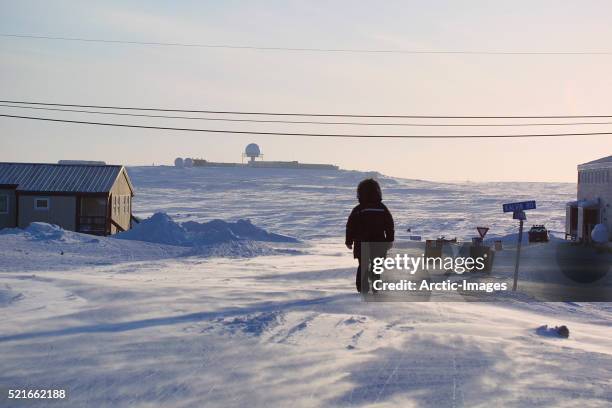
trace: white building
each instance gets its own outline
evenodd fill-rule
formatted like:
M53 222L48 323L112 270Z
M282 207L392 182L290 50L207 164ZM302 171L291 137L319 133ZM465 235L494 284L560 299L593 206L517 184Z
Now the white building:
M612 156L602 158L578 166L577 201L567 202L566 211L566 236L582 241L590 241L591 232L595 225L604 224L607 228L611 242L612 240Z

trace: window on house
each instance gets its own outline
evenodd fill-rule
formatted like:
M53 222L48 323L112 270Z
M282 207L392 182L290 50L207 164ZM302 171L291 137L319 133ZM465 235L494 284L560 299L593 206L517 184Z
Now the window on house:
M35 198L34 207L35 210L42 210L44 211L49 210L50 202L49 198Z
M0 214L7 214L9 209L8 206L8 196L6 195L0 195Z

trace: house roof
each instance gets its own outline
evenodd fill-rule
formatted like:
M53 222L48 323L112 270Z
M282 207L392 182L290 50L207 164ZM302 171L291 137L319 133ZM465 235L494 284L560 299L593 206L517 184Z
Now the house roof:
M585 163L583 164L587 165L591 164L608 163L612 163L612 155L610 156L605 157Z
M578 171L587 170L601 170L612 169L612 156L608 156L602 158L585 163L577 166Z
M0 185L16 185L16 191L25 192L83 193L108 193L119 176L124 173L130 187L133 192L133 187L123 166L117 165L63 164L19 163L0 163Z

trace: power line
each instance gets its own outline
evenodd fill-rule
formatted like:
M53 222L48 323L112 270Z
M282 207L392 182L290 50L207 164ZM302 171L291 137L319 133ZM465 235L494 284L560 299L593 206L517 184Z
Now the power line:
M601 56L612 55L612 51L509 51L467 50L416 50L394 49L364 49L342 48L286 47L273 47L245 45L213 44L169 42L141 41L116 40L74 37L31 35L11 34L0 34L0 37L45 40L67 41L78 42L154 46L184 47L195 48L222 49L247 50L270 51L312 52L321 53L354 53L377 54L386 54L437 55L443 54L454 55L454 54L463 55L573 55L583 56L590 55L599 55Z
M5 104L0 104L0 107L7 107L14 108L60 112L81 113L118 116L171 119L178 119L233 122L252 123L305 124L328 125L385 126L424 127L519 127L542 126L567 126L590 125L611 125L612 122L568 122L562 123L558 122L554 123L513 123L491 124L474 123L470 124L436 124L402 123L398 122L392 123L381 123L322 121L306 121L272 120L242 119L184 116L162 115L139 114L112 112L107 112L76 109L47 108L43 107L25 106Z
M169 112L200 113L235 115L285 116L314 117L340 117L363 118L391 118L414 119L569 119L592 118L612 118L612 115L548 115L526 116L499 116L481 115L477 116L473 115L468 116L446 115L383 115L361 114L336 114L314 113L261 112L247 111L194 110L195 109L175 109L163 108L135 107L91 105L49 103L24 101L0 100L0 103L13 104L71 107L103 109L126 110Z
M45 121L53 122L77 124L131 128L177 131L231 134L268 135L311 137L344 138L387 138L410 139L456 139L479 138L531 138L554 137L586 136L607 135L612 135L612 132L561 133L549 134L510 134L488 135L380 135L348 134L331 134L309 133L245 131L241 130L222 130L191 128L168 127L99 122L69 120L49 118L24 116L0 114L0 117Z

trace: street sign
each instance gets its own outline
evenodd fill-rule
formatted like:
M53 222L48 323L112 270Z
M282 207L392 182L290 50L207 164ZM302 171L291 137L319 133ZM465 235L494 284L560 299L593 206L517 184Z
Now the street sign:
M489 229L488 227L477 227L477 230L481 238L484 238L487 233Z
M536 201L535 200L520 202L503 204L503 212L513 212L513 219L519 220L519 226L518 241L517 245L514 276L513 287L513 291L516 291L518 282L518 275L522 242L523 228L524 221L527 219L525 211L528 210L536 209Z
M503 212L512 212L529 210L536 209L536 201L534 200L530 200L532 201L528 201L512 203L503 204Z

